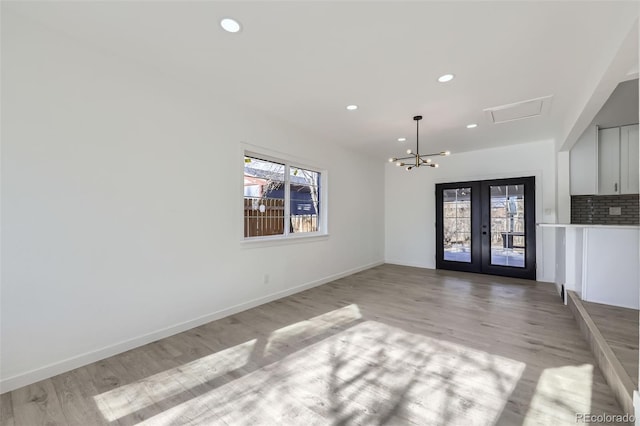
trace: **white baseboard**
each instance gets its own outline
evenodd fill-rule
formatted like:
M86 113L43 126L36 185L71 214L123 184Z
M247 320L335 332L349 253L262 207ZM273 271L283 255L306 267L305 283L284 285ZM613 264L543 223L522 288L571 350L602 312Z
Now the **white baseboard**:
M345 277L383 264L383 260L348 270L294 287L258 298L215 312L143 335L120 342L35 369L10 377L0 380L0 392L4 393L54 376L106 358L196 327L255 307Z
M557 291L558 293L561 297L565 305L567 304L566 289L567 288L560 283L554 283Z
M562 284L560 283L555 282L554 284L555 284L557 291L559 295L562 295Z
M404 266L420 268L427 269L436 269L435 265L429 266L423 263L409 262L398 260L390 259L386 259L385 262L387 264L391 264L400 266Z

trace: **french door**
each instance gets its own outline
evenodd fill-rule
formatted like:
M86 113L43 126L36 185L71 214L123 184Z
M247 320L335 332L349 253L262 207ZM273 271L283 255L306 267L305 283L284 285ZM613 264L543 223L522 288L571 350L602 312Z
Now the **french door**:
M436 268L532 279L536 279L535 214L535 177L529 177L436 184Z

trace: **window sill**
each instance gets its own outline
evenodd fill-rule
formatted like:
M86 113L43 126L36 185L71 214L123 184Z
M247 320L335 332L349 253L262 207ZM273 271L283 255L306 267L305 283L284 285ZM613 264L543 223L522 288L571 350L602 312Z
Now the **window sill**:
M284 237L280 236L260 237L256 237L240 240L241 248L248 249L283 245L307 243L328 240L330 234L318 233L307 235L297 235Z

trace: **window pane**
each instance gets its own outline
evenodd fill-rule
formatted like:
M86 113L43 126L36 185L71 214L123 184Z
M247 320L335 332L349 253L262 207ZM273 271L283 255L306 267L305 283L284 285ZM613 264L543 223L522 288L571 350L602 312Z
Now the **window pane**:
M315 232L319 230L320 186L320 173L293 166L290 166L290 173L290 232L292 233L311 232Z
M525 257L524 198L524 187L519 185L490 186L491 200L491 264L504 266L525 268Z
M457 188L451 189L443 190L443 224L444 260L471 263L471 188Z
M252 237L284 234L284 219L285 195L284 191L285 173L285 165L271 161L245 156L244 162L244 237Z

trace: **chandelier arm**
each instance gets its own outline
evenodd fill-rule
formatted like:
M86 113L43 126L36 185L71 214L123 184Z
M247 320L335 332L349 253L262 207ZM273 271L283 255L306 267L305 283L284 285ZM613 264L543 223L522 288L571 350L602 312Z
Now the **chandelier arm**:
M416 122L416 152L412 153L410 149L406 151L412 155L397 158L393 157L388 160L391 162L396 162L396 165L401 166L407 166L405 170L411 170L422 166L427 167L438 167L438 165L432 161L430 157L442 156L446 156L450 155L450 151L444 151L436 153L422 154L419 153L419 122L423 117L418 115L413 117ZM405 163L403 162L410 159L415 162L415 164Z

